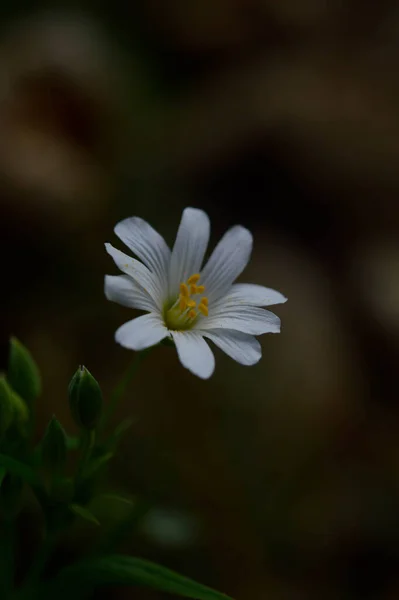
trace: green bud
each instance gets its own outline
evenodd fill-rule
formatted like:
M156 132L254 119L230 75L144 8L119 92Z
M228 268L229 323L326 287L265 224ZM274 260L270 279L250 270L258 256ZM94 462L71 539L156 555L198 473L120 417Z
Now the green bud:
M34 402L41 392L41 383L40 374L37 366L29 351L15 338L11 338L10 345L10 352L7 378L12 388L24 400L30 405Z
M25 434L26 424L29 418L29 411L25 403L22 399L10 386L4 376L0 376L0 438L7 434L8 434L15 439L15 434Z
M5 378L3 374L0 378L0 438L3 437L9 428L13 420L14 414L13 402L12 397L12 391Z
M29 418L29 410L26 404L22 398L18 394L12 390L12 401L14 412L14 418L17 425L25 425Z
M94 429L100 417L102 408L102 393L99 385L96 380L84 366L78 368L69 385L69 402L72 415L76 423L82 428L88 430Z
M67 455L66 436L63 428L57 419L53 416L46 429L41 445L41 453L42 463L45 468L52 472L62 472L65 465Z

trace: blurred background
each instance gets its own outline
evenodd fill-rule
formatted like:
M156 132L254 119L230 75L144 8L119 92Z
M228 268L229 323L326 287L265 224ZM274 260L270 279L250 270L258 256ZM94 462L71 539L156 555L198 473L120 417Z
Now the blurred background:
M358 0L201 0L82 2L3 2L0 11L0 174L3 335L2 368L6 359L8 335L15 334L33 353L43 373L44 395L39 406L38 439L52 413L73 433L65 389L78 364L84 363L99 380L107 397L132 360L132 354L113 343L114 330L133 315L129 310L107 302L103 294L103 274L118 272L102 246L106 240L118 245L112 229L118 220L136 214L149 221L172 244L183 207L191 205L205 209L211 217L213 244L230 225L241 223L255 234L254 256L242 279L278 289L290 299L276 310L283 322L281 335L262 336L263 360L252 368L241 367L217 350L217 373L206 383L181 368L173 349L159 348L144 365L119 408L118 417L134 416L135 422L110 470L114 487L147 503L119 548L159 562L221 590L239 600L392 599L399 596L399 418L398 389L399 339L399 7L395 0L365 3ZM102 597L161 600L162 594L136 588L103 592ZM90 526L63 542L59 551L73 554L96 535ZM118 520L122 509L116 506L108 517Z

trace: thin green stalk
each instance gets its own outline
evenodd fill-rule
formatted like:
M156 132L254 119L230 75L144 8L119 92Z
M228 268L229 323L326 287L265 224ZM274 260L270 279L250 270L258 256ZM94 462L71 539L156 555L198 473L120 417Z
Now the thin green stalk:
M95 444L96 438L96 431L94 430L84 431L82 438L82 448L80 460L78 468L77 476L77 480L79 480L83 477L85 469L89 461Z
M115 388L112 394L108 405L99 424L98 430L103 431L105 427L114 414L118 404L125 391L137 372L144 358L148 355L152 348L142 351L136 353L133 361L120 381Z

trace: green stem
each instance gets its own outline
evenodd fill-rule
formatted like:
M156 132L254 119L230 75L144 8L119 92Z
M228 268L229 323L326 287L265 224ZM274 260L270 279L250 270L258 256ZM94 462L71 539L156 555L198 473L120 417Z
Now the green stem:
M84 431L82 439L82 449L81 456L78 468L77 479L78 481L83 477L86 466L90 459L91 454L95 444L96 438L96 431L94 430Z
M137 372L144 358L148 355L152 348L142 351L136 353L134 359L121 380L114 389L111 396L110 401L104 413L99 426L99 431L103 431L106 425L114 414L118 404L125 391Z

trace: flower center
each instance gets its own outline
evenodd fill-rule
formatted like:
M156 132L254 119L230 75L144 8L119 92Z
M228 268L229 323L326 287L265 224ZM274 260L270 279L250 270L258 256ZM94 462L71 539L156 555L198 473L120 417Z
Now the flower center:
M180 284L180 292L178 297L174 304L165 312L165 321L168 328L174 330L182 330L191 328L200 313L204 316L208 316L208 298L203 295L205 291L205 286L198 285L200 278L200 274L192 274L187 281Z

